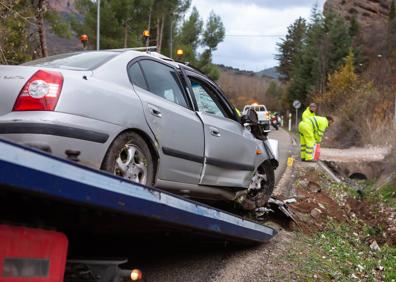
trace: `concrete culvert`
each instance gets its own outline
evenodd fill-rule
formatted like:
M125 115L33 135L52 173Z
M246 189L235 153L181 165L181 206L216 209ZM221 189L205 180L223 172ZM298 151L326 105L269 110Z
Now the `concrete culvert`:
M349 177L350 179L359 180L366 180L368 179L366 175L362 173L358 172L354 172L356 173L352 173Z

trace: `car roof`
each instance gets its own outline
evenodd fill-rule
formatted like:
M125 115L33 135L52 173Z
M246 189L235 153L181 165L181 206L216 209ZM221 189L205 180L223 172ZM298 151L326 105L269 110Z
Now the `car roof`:
M127 53L132 54L136 56L146 56L166 61L168 63L170 63L175 66L179 68L179 64L173 60L173 59L163 55L160 53L143 48L123 48L121 49L114 49L100 50L103 51L116 52L123 53Z
M103 51L107 51L124 53L128 53L132 54L136 56L146 56L165 61L166 63L170 64L179 69L182 66L186 69L193 72L197 73L203 76L207 77L204 73L197 68L191 65L187 62L182 62L176 61L171 58L164 55L155 51L151 51L150 48L148 49L144 47L140 47L142 48L128 48L116 49L100 50Z

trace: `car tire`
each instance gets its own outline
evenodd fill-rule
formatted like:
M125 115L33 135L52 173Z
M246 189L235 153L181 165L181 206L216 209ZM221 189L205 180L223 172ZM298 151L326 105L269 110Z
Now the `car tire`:
M258 173L265 176L266 179L262 179L260 185L261 183L261 185L260 189L256 190L252 190L249 194L248 192L248 198L256 203L256 207L261 207L265 205L267 203L271 196L273 192L275 184L275 174L274 169L270 161L265 161L264 163L259 166L253 177Z
M131 181L139 183L143 185L153 185L154 181L154 167L153 158L149 147L143 138L138 134L134 132L126 132L117 137L113 142L107 152L102 165L102 170L104 170Z

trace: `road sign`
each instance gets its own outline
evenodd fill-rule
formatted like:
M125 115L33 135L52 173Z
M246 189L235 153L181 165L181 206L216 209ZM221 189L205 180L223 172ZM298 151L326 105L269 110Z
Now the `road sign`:
M299 109L301 106L301 102L299 100L295 100L293 103L293 107L296 109Z
M295 130L298 131L298 110L301 106L301 102L298 100L294 100L293 103L293 107L294 107L296 111L295 122Z

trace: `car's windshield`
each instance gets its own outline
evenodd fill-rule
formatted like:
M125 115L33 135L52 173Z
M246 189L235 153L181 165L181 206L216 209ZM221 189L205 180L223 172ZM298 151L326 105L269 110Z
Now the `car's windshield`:
M22 64L28 66L37 66L68 69L75 70L91 70L96 68L119 54L118 52L104 51L98 52L79 52L57 55L43 58Z

